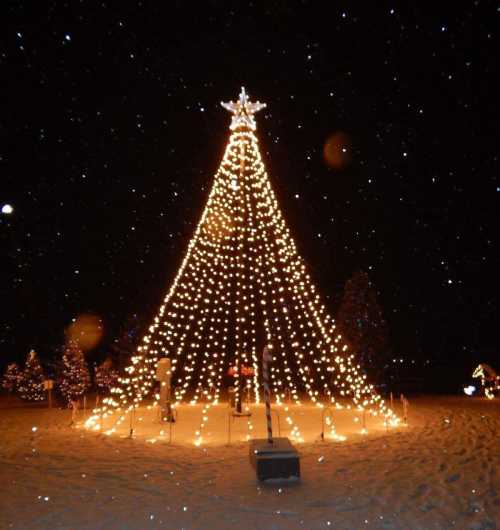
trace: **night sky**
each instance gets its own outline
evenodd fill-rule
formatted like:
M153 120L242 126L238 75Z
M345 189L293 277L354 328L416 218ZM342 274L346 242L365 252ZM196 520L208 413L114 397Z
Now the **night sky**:
M0 205L11 204L14 212L0 214L1 284L0 364L23 359L31 346L46 360L53 356L72 317L89 312L102 318L106 334L99 348L87 354L90 361L103 355L125 322L137 313L147 327L174 276L197 223L229 135L230 116L219 103L236 98L243 84L252 98L267 102L268 108L256 116L262 154L286 218L328 306L335 312L346 280L359 268L369 272L389 324L391 346L398 355L466 372L480 359L498 366L498 208L500 185L498 170L498 87L495 83L499 10L494 2L435 3L419 8L402 3L329 3L288 1L272 2L203 2L204 12L189 2L5 2L0 9L3 28L0 51L2 90L0 118ZM328 167L322 154L326 140L333 134L343 133L351 161L342 169Z

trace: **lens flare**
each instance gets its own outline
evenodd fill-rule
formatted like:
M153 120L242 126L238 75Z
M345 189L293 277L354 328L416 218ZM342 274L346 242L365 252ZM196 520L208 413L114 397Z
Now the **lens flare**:
M349 136L345 133L340 131L329 136L326 141L323 149L323 153L325 164L334 169L343 169L348 166L351 160L351 144Z
M90 314L82 314L75 318L72 324L67 329L67 339L77 341L81 348L85 351L90 350L96 347L102 337L103 331L103 325L101 320L98 316Z

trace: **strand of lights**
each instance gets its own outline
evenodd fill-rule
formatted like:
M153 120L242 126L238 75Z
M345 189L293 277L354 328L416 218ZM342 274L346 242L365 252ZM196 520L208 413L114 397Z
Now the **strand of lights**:
M293 332L284 298L285 290L280 272L284 273L283 264L277 254L276 248L272 242L282 238L283 234L276 230L276 223L277 219L276 210L273 205L276 201L271 190L267 174L263 169L259 188L260 192L257 198L261 200L261 204L257 207L262 210L262 221L261 232L264 236L264 243L267 255L270 259L268 266L271 276L273 297L272 302L276 329L284 364L286 360L286 352L285 345L281 331L285 324L289 332L289 337L293 336ZM312 402L320 405L313 390L314 378L309 372L308 366L303 363L303 354L297 352L298 341L289 341L291 343L298 370L301 375L303 385ZM297 397L296 384L291 381L295 396ZM256 148L257 157L260 167L262 163ZM267 235L269 232L273 234L274 239ZM303 328L303 324L298 325ZM306 345L302 345L304 350Z
M260 303L264 317L264 324L268 342L275 338L280 347L280 351L283 363L283 377L287 382L296 403L300 403L296 386L293 381L285 352L276 299L277 268L275 263L266 263L265 256L271 256L271 248L266 233L269 224L265 221L261 200L262 179L266 177L263 165L258 155L258 147L254 136L252 142L254 157L254 165L257 167L252 184L253 196L255 200L255 215L256 223L254 228L258 244L256 250L256 257L258 279L257 283L260 287ZM271 365L271 381L273 385L273 390L278 405L285 396L280 366ZM272 318L268 318L268 310L271 314ZM274 331L270 330L272 324Z
M215 382L212 383L215 390L214 394L209 393L206 397L208 400L202 408L200 424L195 434L195 439L194 444L199 447L203 442L203 431L209 420L209 411L212 405L218 402L220 395L221 386L225 365L225 359L226 345L228 334L228 328L231 316L231 308L233 304L230 294L232 291L231 286L235 272L236 265L234 257L231 252L231 237L235 228L234 221L231 225L232 230L224 234L220 230L219 235L224 238L226 245L220 251L221 256L226 257L222 261L222 266L219 280L217 284L216 293L216 299L220 296L225 308L224 310L221 305L212 315L211 322L212 325L218 321L216 314L224 311L225 315L223 332L221 340L221 353L213 352L212 357L219 358L217 371L213 371L213 366L211 370L210 378L216 377ZM231 208L233 214L236 209L234 202L235 194L230 192L235 191L235 187L232 185L229 189L225 190L233 200L233 205ZM222 166L224 168L224 161L232 156L232 149L235 144L231 141L226 152ZM209 338L205 352L205 358L209 357L213 336L209 334ZM203 372L200 376L196 392L203 387ZM214 347L219 346L219 340L214 340ZM229 181L224 178L222 188ZM220 333L220 328L213 332L217 335Z
M119 401L109 397L103 401L103 406L94 410L92 415L84 425L97 431L101 424L101 418L113 415L114 411L122 413L107 434L112 434L125 419L123 411L128 402L133 401L135 405L141 401L143 396L151 385L155 371L155 365L159 351L151 347L151 341L152 337L158 329L166 308L174 294L185 295L187 288L183 289L181 280L188 265L197 251L201 232L213 204L222 191L218 186L214 185L210 193L204 210L193 237L189 243L187 251L171 286L166 295L158 313L148 331L144 336L141 344L138 348L138 354L132 357L130 365L125 369L128 374L135 372L136 367L141 361L150 365L147 374L144 368L140 369L138 377L130 378L119 378L119 385L111 391L119 396ZM175 323L176 314L171 309L163 322L167 329L163 335L168 341L172 347L176 334L172 319ZM172 372L175 374L177 358L172 359ZM125 413L130 413L135 406L129 405ZM147 363L146 357L149 353L151 362ZM175 352L179 355L182 350ZM228 145L226 153L230 150ZM222 224L223 229L227 228ZM181 303L181 307L186 307Z
M249 265L252 276L256 280L252 284L258 291L266 336L268 341L272 340L273 334L267 312L269 305L267 283L265 274L264 257L267 253L265 248L266 242L265 231L259 221L259 212L258 195L254 190L253 194L247 193L246 206L249 220L248 226L251 236L252 250L256 257L251 260ZM258 154L258 148L255 137L250 137L250 144L251 150L249 154L250 166L255 170L246 176L248 189L252 190L259 188L257 178L264 173L263 163L259 163ZM277 406L281 405L281 396L278 386L282 383L275 375L272 363L271 368L271 383ZM299 430L291 418L288 407L285 407L286 421L291 427L291 436L298 441L303 441ZM295 385L292 384L295 399L298 401ZM249 433L253 428L249 419ZM276 338L282 343L279 332ZM256 393L256 401L258 404L258 387ZM284 361L286 366L287 361L285 356ZM251 327L255 327L253 320ZM283 354L283 348L279 349ZM254 358L254 367L256 363Z
M254 174L255 180L252 184L256 212L257 224L255 230L260 235L257 253L259 257L259 270L261 293L261 304L264 308L271 307L274 318L269 320L266 314L265 324L269 341L274 336L280 346L280 351L285 371L289 370L288 363L285 353L285 344L281 333L282 325L280 321L280 314L276 298L280 289L274 285L280 280L277 275L279 268L273 259L268 263L263 262L265 256L273 257L271 246L266 235L268 226L266 226L260 202L260 195L259 191L262 187L260 179L266 176L263 165L260 159L256 138L252 136L251 143L253 156L252 165L257 168ZM271 384L277 407L281 407L282 403L281 399L286 396L281 390L282 383L279 365L275 367L274 362L271 366ZM303 441L300 431L292 419L288 406L284 406L286 421L291 427L291 437L297 441ZM287 375L295 400L299 402L296 386L288 373ZM273 324L274 332L271 331L271 321ZM271 300L267 297L270 290ZM266 269L268 277L266 281Z
M240 322L244 324L242 345L243 359L248 368L250 361L247 351L250 347L252 360L253 374L252 380L255 402L259 403L258 362L257 357L256 334L255 305L255 295L254 291L255 283L254 251L253 238L254 238L253 217L250 194L243 191L250 189L249 184L250 174L245 170L248 159L247 152L248 142L244 136L239 141L239 155L240 169L239 173L240 203L242 207L242 225L243 267L240 272L242 288L242 307L243 315L240 315ZM245 403L245 413L247 413L247 442L250 438L253 428L250 407ZM251 387L251 382L247 381L247 392ZM243 401L243 395L237 398ZM237 384L238 392L240 387ZM250 328L248 331L248 323Z

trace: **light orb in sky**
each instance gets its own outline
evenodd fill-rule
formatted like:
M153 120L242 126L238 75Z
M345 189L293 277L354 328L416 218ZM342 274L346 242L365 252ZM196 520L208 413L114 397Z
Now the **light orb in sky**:
M339 131L330 135L327 139L324 145L323 152L324 160L326 165L334 169L341 170L346 168L349 164L351 160L351 143L350 138L346 133Z
M8 204L4 204L2 207L1 212L4 214L12 214L14 210L12 206L13 205Z
M96 347L100 341L103 334L103 326L102 321L98 316L90 314L82 314L73 319L73 323L68 327L66 331L68 339L78 342L82 350L87 351Z

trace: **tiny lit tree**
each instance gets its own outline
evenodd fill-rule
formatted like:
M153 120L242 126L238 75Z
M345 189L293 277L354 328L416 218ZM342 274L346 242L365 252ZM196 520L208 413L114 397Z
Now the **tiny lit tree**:
M95 379L95 384L97 388L98 392L97 401L98 402L100 396L108 394L110 391L110 389L116 385L118 381L118 372L114 370L111 358L107 358L103 363L96 367L94 371Z
M342 301L338 313L338 324L346 341L350 344L352 351L357 353L367 367L372 367L373 376L378 374L384 364L383 357L387 349L387 325L377 300L376 292L367 273L359 270L346 282Z
M63 354L62 363L62 367L59 384L60 392L68 404L72 406L74 416L78 407L78 400L83 396L90 386L90 374L82 351L78 343L71 339L67 344Z
M18 388L17 388L20 398L31 401L40 401L44 400L45 396L44 386L43 382L45 378L41 364L35 351L31 350L28 354L24 369L19 378Z
M4 375L2 381L2 388L6 390L10 393L17 391L21 375L21 371L17 363L10 363L5 370Z

